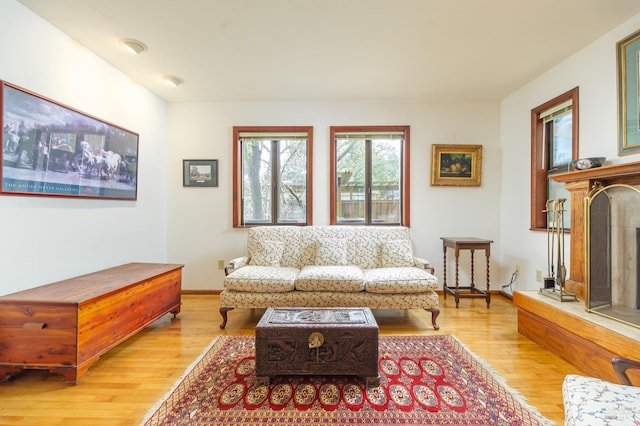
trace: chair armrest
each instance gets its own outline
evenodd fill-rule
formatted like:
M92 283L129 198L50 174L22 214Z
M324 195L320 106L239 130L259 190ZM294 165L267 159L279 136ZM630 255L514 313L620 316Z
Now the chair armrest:
M416 257L414 257L414 262L417 267L427 270L433 275L435 273L435 269L431 266L427 260L422 258Z
M243 256L230 260L224 269L226 277L228 275L235 270L247 265L248 261L248 257L247 256Z
M615 372L622 384L632 386L634 386L630 379L626 373L627 369L640 369L640 361L637 361L622 357L614 357L612 360L612 364Z

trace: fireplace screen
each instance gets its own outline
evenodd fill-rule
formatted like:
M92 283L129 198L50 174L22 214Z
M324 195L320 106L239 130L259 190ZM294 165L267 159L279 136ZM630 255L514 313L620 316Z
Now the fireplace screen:
M586 241L586 281L585 302L587 310L640 328L640 297L638 272L640 244L640 189L624 184L615 184L604 187L597 185L589 193L585 201Z

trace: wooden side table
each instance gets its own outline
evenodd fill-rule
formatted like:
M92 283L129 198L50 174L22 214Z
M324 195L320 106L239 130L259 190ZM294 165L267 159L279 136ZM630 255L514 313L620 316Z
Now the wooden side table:
M489 264L490 254L490 246L493 241L472 237L440 237L443 242L444 262L443 266L444 274L443 292L445 300L448 292L454 296L456 304L456 308L458 308L460 298L486 298L487 308L490 308L490 268ZM475 250L484 250L486 259L486 290L481 290L475 286L474 275L474 254ZM459 286L459 254L460 250L471 250L471 283L467 286ZM455 287L447 285L447 248L452 248L455 252L455 269L456 273L455 280Z

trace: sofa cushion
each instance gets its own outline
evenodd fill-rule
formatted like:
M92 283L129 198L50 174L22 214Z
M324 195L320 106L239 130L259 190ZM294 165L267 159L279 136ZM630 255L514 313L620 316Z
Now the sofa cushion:
M317 245L315 263L317 265L331 266L336 265L343 266L347 264L347 242L345 239L331 238L319 238Z
M401 239L397 240L393 240L383 241L380 245L380 254L382 267L404 267L415 266L411 241L408 239Z
M267 240L280 242L283 243L283 252L278 266L288 267L301 268L301 255L300 236L302 227L296 226L258 226L247 229L247 256L250 258L254 257L256 253L262 250L260 242Z
M364 271L364 283L366 292L385 294L405 294L429 292L437 289L437 278L425 270L415 267L392 267L390 268L377 268Z
M299 227L301 231L300 234L300 269L305 266L315 265L320 241L326 239L335 239L344 241L347 245L347 261L343 264L348 265L354 265L349 256L349 248L354 235L354 227L346 226L336 226L328 225L326 226L307 226Z
M381 252L381 245L384 241L395 240L410 240L409 229L405 227L395 226L353 226L354 230L354 237L350 242L347 253L348 264L360 266L363 270L383 267Z
M284 243L280 241L268 240L263 240L261 241L257 241L255 246L254 251L249 263L250 265L265 266L280 266L280 262L284 249Z
M307 291L324 291L347 292L358 292L364 290L363 273L359 267L355 266L321 266L315 265L303 267L295 281L295 286L296 290Z
M283 292L293 291L295 287L294 282L299 272L298 268L266 266L248 265L238 269L225 277L224 284L225 289L237 291L264 293Z

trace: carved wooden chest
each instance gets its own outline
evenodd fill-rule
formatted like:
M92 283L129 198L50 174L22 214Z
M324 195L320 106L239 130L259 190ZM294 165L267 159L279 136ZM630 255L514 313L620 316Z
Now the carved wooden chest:
M369 308L358 307L356 308L268 308L256 328L256 374L259 379L265 380L278 375L354 375L364 377L368 386L378 386L378 326Z

